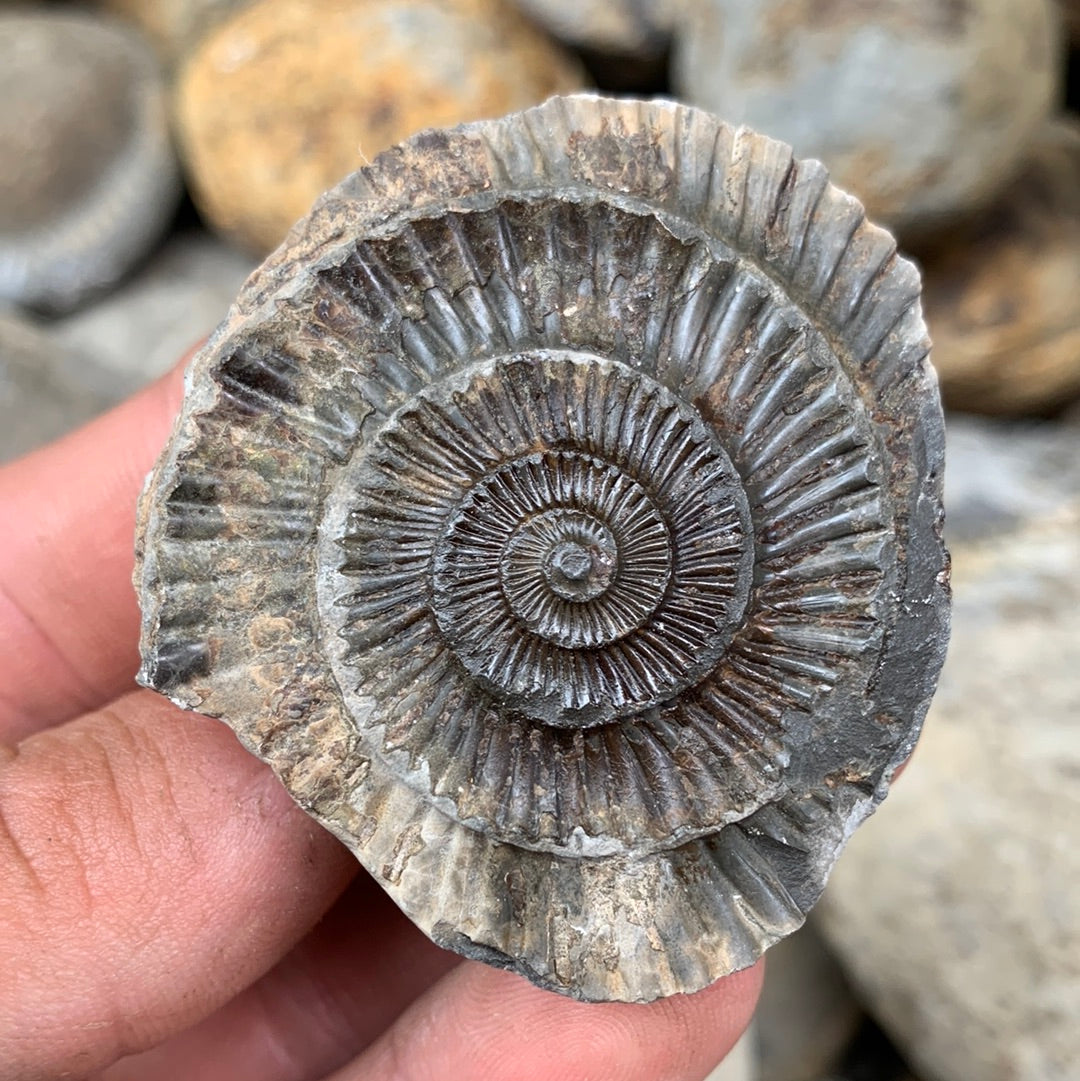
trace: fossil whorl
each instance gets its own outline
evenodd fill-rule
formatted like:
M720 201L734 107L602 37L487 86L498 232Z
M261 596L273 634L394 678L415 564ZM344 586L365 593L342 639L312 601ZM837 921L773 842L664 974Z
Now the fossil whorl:
M484 124L418 135L331 190L246 285L227 321L193 362L183 416L143 495L137 581L143 601L143 680L181 704L224 719L278 772L298 802L344 840L411 918L440 943L583 999L643 1000L697 988L751 961L804 919L848 834L872 809L914 742L942 660L947 632L946 561L940 535L941 417L913 268L815 162L794 162L787 147L675 103L616 102L583 95Z

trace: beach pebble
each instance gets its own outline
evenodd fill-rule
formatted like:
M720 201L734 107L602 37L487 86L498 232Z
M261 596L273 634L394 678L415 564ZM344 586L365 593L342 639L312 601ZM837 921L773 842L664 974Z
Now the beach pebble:
M920 1075L937 1081L1076 1081L1080 1052L1080 854L1075 837L1080 815L1080 684L1076 677L1080 621L1080 426L1062 424L1027 425L954 417L949 428L946 491L953 558L953 634L940 685L913 759L881 810L859 831L839 861L819 909L820 925L870 1009Z
M960 232L924 258L924 307L934 345L932 356L947 404L954 408L987 413L1020 414L1050 411L1080 397L1080 121L1064 118L1045 125L1021 175L972 228Z
M988 203L1017 171L1040 124L1055 103L1063 60L1058 12L1053 0L875 0L863 3L840 0L699 0L681 5L675 36L672 83L681 98L792 144L798 156L819 158L830 170L834 182L860 196L872 219L915 239Z
M253 252L263 253L274 247L320 193L388 147L420 129L497 116L583 86L584 76L576 61L502 0L259 0L215 29L188 61L180 75L176 105L182 145L197 203L209 223Z
M165 372L223 320L233 299L253 266L253 261L203 230L191 230L175 235L138 275L96 304L57 322L53 331L60 340L92 356L105 381L105 389L116 398L123 397Z
M48 330L12 310L0 310L0 462L6 462L60 436L104 410L112 401L103 391L92 361L50 334Z
M144 40L127 26L83 12L46 8L0 14L0 299L39 309L63 312L114 283L151 249L171 219L180 195L179 175L169 137L165 96L157 60Z

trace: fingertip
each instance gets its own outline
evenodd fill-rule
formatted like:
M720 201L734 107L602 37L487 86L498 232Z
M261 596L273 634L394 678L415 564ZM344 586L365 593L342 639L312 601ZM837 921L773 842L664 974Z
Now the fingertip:
M0 659L0 739L15 740L99 706L132 686L137 665L138 610L131 586L137 496L174 423L183 395L183 373L191 352L169 372L114 409L63 438L0 468L0 505L16 528L0 533L0 637L6 648Z
M571 1081L654 1081L658 1077L679 1081L702 1078L726 1055L750 1022L764 973L761 963L722 979L695 994L677 995L648 1004L582 1003L535 987L516 975L472 962L459 966L417 1002L379 1042L333 1081L378 1081L404 1076L422 1079L450 1076L498 1081L539 1081L553 1077Z
M355 863L342 846L297 807L271 772L243 750L224 724L180 710L148 691L137 691L99 712L27 739L0 773L0 944L0 1046L0 1060L48 1064L54 1077L76 1065L101 1067L127 1051L145 1048L205 1016L266 971L311 928L355 873Z

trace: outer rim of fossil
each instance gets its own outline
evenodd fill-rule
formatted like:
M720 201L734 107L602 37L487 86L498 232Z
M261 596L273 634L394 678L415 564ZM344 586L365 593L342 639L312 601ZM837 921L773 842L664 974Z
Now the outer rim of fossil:
M884 796L891 775L913 746L943 658L947 627L947 564L940 537L942 425L914 270L884 232L865 222L858 202L831 187L817 162L793 163L787 147L674 103L617 102L581 95L496 121L417 136L330 192L247 284L229 318L191 365L184 413L144 493L137 582L143 594L143 680L182 705L229 719L243 742L272 765L300 804L346 842L413 920L444 946L521 972L537 983L579 998L639 1001L695 989L750 963L772 942L795 928L816 898L846 837ZM697 231L716 237L792 299L842 362L888 455L883 483L895 499L895 538L904 555L895 620L880 643L882 680L871 712L860 699L834 703L854 718L830 751L835 768L824 779L805 747L796 747L765 783L772 795L757 809L716 832L634 860L576 835L567 841L567 860L551 852L526 853L463 827L372 766L332 702L313 700L288 663L291 628L259 615L248 617L242 637L259 650L259 662L239 665L231 642L168 643L165 630L178 611L169 584L167 497L184 488L190 531L213 514L213 489L189 475L205 424L224 399L220 373L241 341L259 342L259 327L287 312L295 287L341 264L360 236L384 236L435 209L480 210L505 198L537 198L545 186L558 197L593 199L651 214L674 233ZM298 760L289 741L299 730L315 741L313 754ZM859 765L871 739L880 747L870 764ZM238 516L227 528L241 536L250 524ZM732 902L735 895L751 898L750 908Z

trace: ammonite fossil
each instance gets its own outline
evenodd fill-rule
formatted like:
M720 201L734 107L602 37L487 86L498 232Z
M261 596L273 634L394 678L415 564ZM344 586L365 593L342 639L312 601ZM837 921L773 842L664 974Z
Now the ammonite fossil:
M228 319L194 361L182 417L143 495L137 579L144 607L142 680L182 705L225 719L276 770L297 801L343 840L411 918L439 943L584 1000L646 1000L699 987L745 965L804 920L847 836L878 801L914 742L945 650L947 611L941 500L942 423L914 269L815 162L794 162L787 147L687 107L583 97L563 98L501 120L417 135L330 191L246 285Z

